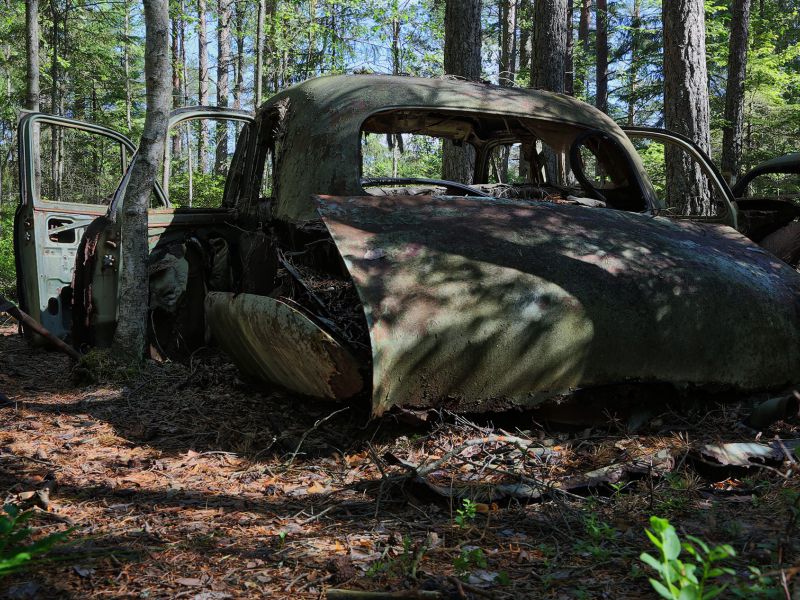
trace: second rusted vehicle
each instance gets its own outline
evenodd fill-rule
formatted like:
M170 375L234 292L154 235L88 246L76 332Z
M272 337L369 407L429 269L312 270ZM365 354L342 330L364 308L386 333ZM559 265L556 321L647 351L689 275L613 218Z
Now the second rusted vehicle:
M736 230L743 217L726 185L714 218L667 217L631 140L609 117L576 99L540 91L503 88L454 80L361 75L325 77L298 85L269 100L240 134L219 210L151 230L151 341L157 354L186 354L213 338L245 373L305 395L340 400L369 394L376 416L395 406L439 406L470 411L534 405L577 389L619 383L666 383L685 388L749 391L795 384L800 368L800 274ZM76 275L80 320L71 331L75 342L105 343L113 326L119 225L111 214L90 228Z

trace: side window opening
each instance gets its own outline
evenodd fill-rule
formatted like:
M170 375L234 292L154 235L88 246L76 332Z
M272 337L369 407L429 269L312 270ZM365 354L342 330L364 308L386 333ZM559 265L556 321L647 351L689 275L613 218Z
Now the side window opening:
M244 124L237 119L223 118L198 117L185 120L171 128L167 141L166 160L162 166L159 180L170 203L176 208L195 208L199 209L222 208L226 181L233 159L237 140L243 129Z
M51 202L103 205L109 204L126 170L131 158L129 151L116 141L96 133L44 122L39 125L39 145L36 188L39 200Z

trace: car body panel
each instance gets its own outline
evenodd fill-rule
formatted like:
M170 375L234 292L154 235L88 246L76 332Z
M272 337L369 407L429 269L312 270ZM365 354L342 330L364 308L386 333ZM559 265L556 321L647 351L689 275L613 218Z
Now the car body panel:
M512 405L533 406L545 398L577 388L624 381L659 382L751 390L792 383L800 372L800 275L729 227L624 212L540 202L439 197L391 197L320 197L320 212L354 280L367 315L373 356L373 411L378 415L392 406L445 406L461 410L484 410Z
M536 118L555 128L597 129L606 133L626 149L642 182L649 200L655 201L655 196L637 153L626 136L611 118L595 108L568 96L540 90L501 87L449 78L434 79L377 75L338 75L312 79L277 94L260 108L258 114L279 113L277 138L281 147L276 168L274 216L280 220L298 223L318 218L311 196L317 194L351 195L362 194L360 133L363 121L381 111L432 107L442 110L497 114L509 117ZM567 145L574 135L570 134L560 141Z
M214 337L245 373L263 380L278 382L288 389L309 396L328 399L346 399L361 391L363 384L359 371L359 363L350 352L306 316L282 300L253 294L237 294L211 291L206 297L206 315Z
M127 163L128 154L133 154L135 147L127 137L105 127L41 113L30 113L22 118L18 131L20 166L20 201L15 216L15 251L17 263L17 282L18 294L22 308L54 335L66 338L71 326L70 298L61 293L70 286L79 244L86 229L94 219L106 213L108 206L101 204L86 204L75 202L46 200L41 195L34 168L38 149L34 147L37 132L42 126L77 130L106 139L120 147L120 179L122 179Z

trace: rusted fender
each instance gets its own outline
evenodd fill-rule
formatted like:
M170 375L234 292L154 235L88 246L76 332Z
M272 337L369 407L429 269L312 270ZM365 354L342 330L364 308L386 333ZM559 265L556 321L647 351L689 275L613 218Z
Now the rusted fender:
M508 200L425 197L317 197L320 212L352 276L363 303L370 331L373 359L373 413L380 414L392 406L445 406L460 410L492 410L511 405L535 406L547 397L581 387L629 381L660 382L752 390L790 384L800 379L800 274L727 226L696 224L612 210Z
M329 335L303 314L278 299L250 294L235 295L227 292L209 292L205 302L206 318L215 340L244 372L254 377L277 383L293 391L318 398L339 399L347 398L359 392L363 386L358 363L354 357Z

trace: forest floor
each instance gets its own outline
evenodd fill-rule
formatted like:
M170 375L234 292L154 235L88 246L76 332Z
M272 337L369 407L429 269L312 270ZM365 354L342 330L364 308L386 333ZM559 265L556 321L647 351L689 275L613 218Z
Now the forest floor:
M404 596L454 598L655 598L647 578L654 573L638 559L642 551L658 554L643 532L652 514L671 519L682 539L693 533L712 545L730 543L738 556L724 561L734 572L720 579L731 586L725 596L790 598L800 587L792 579L800 570L800 475L791 440L800 438L800 427L780 421L759 434L741 424L746 404L709 402L669 409L656 399L647 410L620 415L609 409L582 427L542 427L541 414L524 412L469 419L446 413L390 416L370 421L366 408L310 402L241 382L234 367L212 354L190 365L149 364L140 371L122 371L98 354L92 367L100 382L86 383L86 373L59 354L28 346L8 324L0 330L0 402L0 500L33 507L35 536L73 528L70 544L52 551L51 560L0 580L0 597L17 598L325 598L331 589L401 592ZM756 441L789 440L764 466L728 468L701 456L704 444ZM762 581L751 578L751 566L762 570Z

